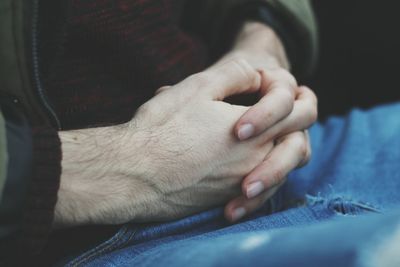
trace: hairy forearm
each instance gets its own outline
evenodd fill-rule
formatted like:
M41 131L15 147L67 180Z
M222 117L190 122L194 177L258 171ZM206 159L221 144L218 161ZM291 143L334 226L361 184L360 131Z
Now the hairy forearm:
M125 203L130 203L139 196L134 191L141 190L140 184L136 178L140 176L139 165L140 148L131 144L140 144L138 132L129 132L120 130L123 126L98 128L70 131L60 132L63 155L61 180L55 214L55 226L72 226L84 224L98 223L103 220L109 222L113 218L119 218L122 216L113 216L113 207L123 208ZM126 175L130 174L130 179L124 179ZM132 142L135 138L137 142Z

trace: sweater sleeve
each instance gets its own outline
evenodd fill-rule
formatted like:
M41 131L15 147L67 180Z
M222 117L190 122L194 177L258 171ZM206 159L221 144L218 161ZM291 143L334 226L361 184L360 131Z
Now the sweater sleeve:
M227 38L226 31L238 24L236 23L247 19L252 20L255 12L248 12L249 8L254 10L254 5L264 9L262 16L264 17L263 21L273 28L281 38L289 55L292 67L292 71L298 76L304 77L312 73L317 59L318 49L318 43L317 26L311 4L309 0L221 0L217 1L211 0L204 1L187 1L186 8L183 17L183 24L190 30L194 31L203 37L211 49L211 53L216 57L221 56L221 44L225 43ZM245 16L251 13L250 17Z
M26 120L19 108L13 103L2 101L2 108L5 120L6 145L9 159L6 165L6 173L4 182L3 193L0 203L0 251L2 255L0 262L4 260L13 264L37 255L44 246L51 229L59 184L59 179L61 172L61 146L57 131L49 127L31 127ZM26 255L23 259L17 255Z
M57 195L59 187L61 171L61 145L59 137L56 130L46 127L37 127L32 129L32 139L33 155L31 180L28 188L21 228L21 233L18 240L20 243L17 245L24 251L28 251L33 255L38 254L44 246L51 231L54 215L54 211L57 200Z

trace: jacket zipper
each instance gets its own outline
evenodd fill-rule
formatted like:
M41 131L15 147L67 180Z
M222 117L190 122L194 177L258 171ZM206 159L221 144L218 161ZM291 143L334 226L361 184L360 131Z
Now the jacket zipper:
M50 116L56 127L61 131L61 124L59 119L55 111L49 102L42 84L40 73L40 68L38 40L39 31L38 27L39 11L39 0L33 0L32 8L33 6L32 15L32 34L31 38L32 44L32 61L33 75L33 79L35 86L37 92L42 105Z

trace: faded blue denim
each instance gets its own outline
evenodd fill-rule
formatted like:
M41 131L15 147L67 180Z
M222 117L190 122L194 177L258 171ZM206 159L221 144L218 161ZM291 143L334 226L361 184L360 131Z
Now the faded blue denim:
M235 225L228 224L223 218L222 207L177 221L161 224L126 224L113 238L68 262L67 266L336 266L376 266L376 262L385 260L378 254L396 233L400 234L400 104L392 104L366 111L354 110L348 116L332 118L321 124L317 124L310 129L313 152L312 160L308 165L291 173L286 184L257 214ZM400 266L400 243L396 257L389 257L392 266Z

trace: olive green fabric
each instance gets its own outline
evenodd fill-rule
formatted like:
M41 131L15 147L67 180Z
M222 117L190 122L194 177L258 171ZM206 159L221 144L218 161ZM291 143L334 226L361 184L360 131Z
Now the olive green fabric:
M5 123L1 111L0 112L0 200L1 202L3 190L6 179L7 171L7 155L6 136Z
M0 87L1 93L11 94L11 90L13 90L16 88L20 88L22 82L17 75L18 75L18 63L16 59L16 51L15 42L13 34L13 29L14 25L13 20L12 4L12 0L2 0L0 3L0 56L1 60L0 65Z
M309 75L315 69L318 55L318 31L316 19L314 15L311 3L309 0L267 0L269 4L273 6L278 10L279 10L284 17L292 21L293 25L295 25L300 34L304 38L303 40L306 44L306 51L304 51L306 55L304 65L304 74Z
M15 40L14 42L13 29L14 25L13 23L12 0L1 0L0 3L0 73L0 97L12 95L12 90L14 90L21 87L22 82L18 74L18 63L16 59ZM0 110L0 202L1 202L7 171L7 155L6 134L4 117L2 115Z
M286 25L290 25L291 28L295 30L297 35L301 36L302 57L303 59L300 66L302 75L306 76L313 71L317 59L318 49L318 36L317 25L310 1L308 0L223 0L205 0L198 6L196 11L200 13L199 15L201 27L208 30L208 37L211 43L216 42L221 34L223 22L229 15L230 11L241 5L248 3L265 3L274 9L274 13L279 14L279 17L283 19Z
M6 95L18 99L31 122L38 123L48 123L46 117L38 103L32 89L32 82L29 73L30 56L29 49L32 45L30 43L30 33L32 25L31 20L32 0L0 0L0 86L0 95Z
M28 74L28 65L29 63L27 49L27 45L29 33L30 8L31 0L0 0L0 93L0 97L7 97L19 101L20 105L25 112L32 120L37 122L42 121L44 116L39 107L33 94L31 86L31 80ZM4 119L1 115L0 128L0 201L4 185L7 163L6 143Z

